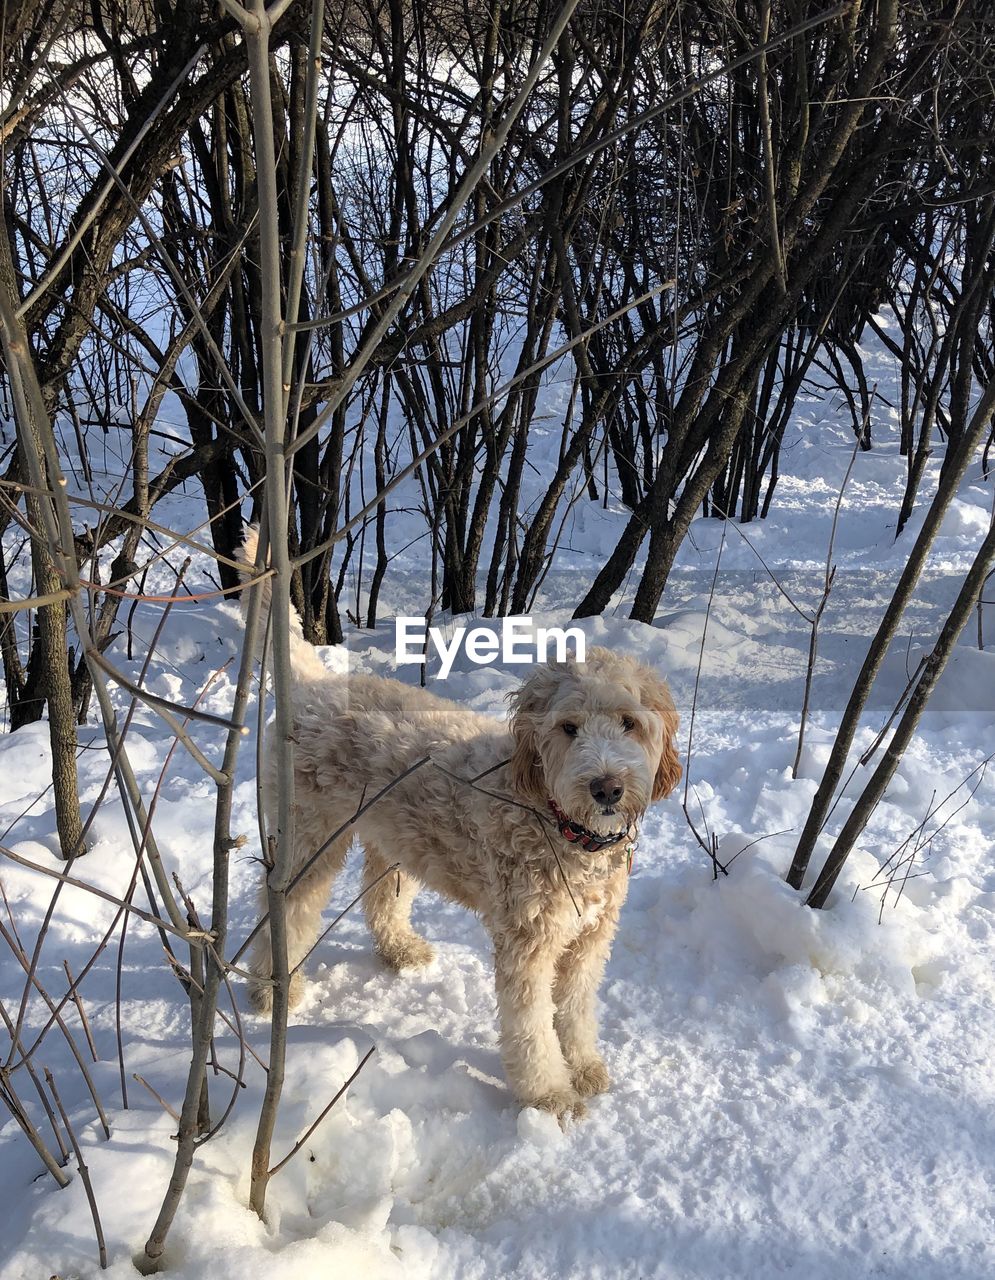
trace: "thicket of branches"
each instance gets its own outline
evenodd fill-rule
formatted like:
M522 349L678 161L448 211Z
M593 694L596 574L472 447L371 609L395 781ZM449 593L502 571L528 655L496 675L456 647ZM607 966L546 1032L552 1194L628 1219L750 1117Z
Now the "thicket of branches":
M860 343L870 325L902 356L902 447L910 462L904 523L915 501L932 441L962 435L974 382L992 371L991 19L984 5L843 5L829 18L800 3L579 5L543 74L455 220L444 250L370 345L396 287L452 205L458 183L513 99L552 12L536 3L479 9L395 3L326 4L313 157L301 168L306 129L307 14L290 5L273 34L273 114L281 243L287 251L298 214L306 221L304 281L291 383L299 440L294 460L292 552L311 556L295 573L295 596L315 642L341 638L339 595L347 573L362 568L370 579L360 622L373 622L388 561L385 501L332 549L328 540L356 511L358 458L373 455L376 492L409 457L451 432L417 471L438 608L526 609L553 548L564 502L618 501L631 513L619 543L579 603L578 615L602 611L649 540L631 613L651 618L690 520L701 510L755 519L774 501L782 434L805 377L833 380L852 404L855 431L868 415ZM261 420L262 340L254 141L243 48L229 19L192 5L94 5L84 34L71 7L54 0L40 22L33 8L15 6L5 33L4 208L13 275L48 406L71 419L85 460L103 423L130 422L138 456L167 396L190 447L125 495L129 514L147 513L178 484L202 484L216 551L229 558L240 534L240 496L260 483L266 457L248 423ZM522 477L545 358L570 339L574 386L555 473L522 510ZM42 660L23 653L3 648L13 723L38 715ZM79 561L126 533L123 516L105 512L77 542ZM88 687L80 665L71 675L77 709ZM23 461L9 457L5 480L23 479Z
M225 735L217 765L186 731L196 709L150 700L217 787L214 896L207 924L168 880L108 692L109 681L150 702L106 657L124 606L142 603L150 531L198 545L198 530L165 528L157 513L174 490L200 486L220 595L237 587L234 554L245 518L262 517L275 601L294 599L313 642L341 640L346 581L360 581L353 620L372 627L392 564L391 511L402 480L421 511L429 569L425 610L527 611L554 556L565 515L575 503L617 503L625 514L618 543L576 601L578 617L605 610L645 550L630 615L652 620L680 545L696 515L761 519L777 500L780 443L806 381L832 384L850 407L856 448L874 448L872 396L861 347L871 331L901 362L901 446L909 471L898 531L926 500L930 512L864 669L790 876L799 885L836 788L863 702L950 498L971 459L992 454L995 22L983 0L924 4L760 0L459 4L452 0L339 0L207 5L198 0L14 0L2 15L0 318L3 335L0 638L10 728L49 715L60 842L69 860L85 851L87 830L75 791L75 730L95 695L137 850L126 913L141 878L155 924L190 950L172 963L190 999L194 1057L184 1095L176 1173L146 1252L151 1266L161 1253L197 1143L212 1132L204 1078L219 998L235 963L225 950L231 790L249 694L250 659L243 657L230 720L199 716ZM287 964L279 940L292 826L287 787L266 839L275 992L267 1096L253 1168L253 1205L263 1212L286 1029ZM899 753L993 562L989 536L895 737ZM529 441L544 423L542 387L550 368L571 383L554 467L537 482L529 473ZM13 1018L0 1091L58 1182L60 1163L33 1126L9 1067L31 1062L21 1038L23 1010ZM288 777L285 613L275 609L272 639L278 750ZM875 797L871 790L811 900L822 902ZM931 448L947 445L939 491L921 493ZM116 475L101 460L111 426L129 441ZM10 937L31 989L36 962Z

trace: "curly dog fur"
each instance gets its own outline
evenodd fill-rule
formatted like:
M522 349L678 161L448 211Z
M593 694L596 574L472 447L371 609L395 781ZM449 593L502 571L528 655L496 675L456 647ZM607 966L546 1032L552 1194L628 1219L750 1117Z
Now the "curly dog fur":
M626 840L591 853L567 841L548 817L551 798L570 819L602 836L636 824L649 804L670 794L682 775L672 741L679 722L667 685L653 670L626 656L592 648L586 662L555 662L536 667L512 697L512 720L507 724L388 678L331 675L301 635L299 620L293 619L296 863L298 869L358 808L426 754L432 759L390 790L325 852L288 898L291 968L306 955L319 933L320 917L354 834L365 849L364 885L370 885L395 861L403 869L372 886L362 899L376 950L396 970L428 964L433 950L412 928L409 911L421 884L477 912L493 940L501 1051L508 1079L520 1102L563 1116L583 1113L583 1098L607 1090L610 1080L597 1048L596 997L627 889ZM261 934L250 967L263 979L271 974L268 934ZM262 982L250 989L256 1008L267 1009L271 988ZM247 566L255 561L257 535L250 529L241 555ZM476 787L464 782L493 769ZM272 776L263 786L272 795Z

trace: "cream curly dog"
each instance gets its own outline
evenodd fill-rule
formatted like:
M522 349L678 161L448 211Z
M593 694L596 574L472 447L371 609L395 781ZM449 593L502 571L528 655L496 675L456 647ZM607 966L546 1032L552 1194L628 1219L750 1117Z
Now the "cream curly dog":
M556 662L536 667L513 696L510 725L388 678L331 675L302 637L296 620L291 652L294 668L296 867L300 867L356 810L426 754L431 758L369 808L321 857L289 897L290 967L304 958L319 933L321 913L354 833L365 849L365 887L397 861L403 870L379 881L363 898L368 923L381 958L394 969L426 965L433 950L409 923L416 890L423 884L477 912L493 940L501 1051L508 1079L520 1102L563 1116L583 1113L582 1099L608 1089L609 1076L598 1051L595 1001L628 884L627 855L643 810L675 789L682 772L672 742L679 722L668 687L651 668L604 649L591 649L586 663ZM271 973L268 935L263 934L253 955L252 970L264 978ZM253 1003L262 1011L269 1005L269 987L262 983L252 989ZM249 565L255 560L256 532L250 529L241 555Z

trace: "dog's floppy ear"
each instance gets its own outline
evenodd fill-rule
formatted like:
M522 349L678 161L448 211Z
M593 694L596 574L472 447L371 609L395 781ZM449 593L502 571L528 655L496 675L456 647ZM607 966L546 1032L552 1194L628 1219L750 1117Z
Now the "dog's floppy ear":
M547 668L538 666L523 684L508 696L513 710L510 726L515 746L508 766L514 787L522 796L539 805L545 805L548 795L538 743L538 728L549 694L550 681Z
M654 802L664 798L675 790L681 779L683 770L675 749L673 741L679 727L679 717L667 684L655 671L645 666L640 669L640 702L660 716L663 723L663 746L653 783L651 798Z

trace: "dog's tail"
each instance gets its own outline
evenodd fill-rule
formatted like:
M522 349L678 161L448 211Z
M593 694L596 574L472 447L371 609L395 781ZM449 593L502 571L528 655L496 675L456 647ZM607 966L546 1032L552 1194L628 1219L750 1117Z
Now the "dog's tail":
M325 677L329 673L314 648L304 637L301 618L292 604L290 610L290 657L294 679L299 682ZM246 526L242 544L236 551L236 558L243 567L239 571L242 582L247 583L253 580L258 550L259 530L257 525ZM253 589L261 593L261 625L258 630L256 659L261 661L272 600L271 578L266 575ZM243 617L247 610L250 594L247 590L241 597Z

